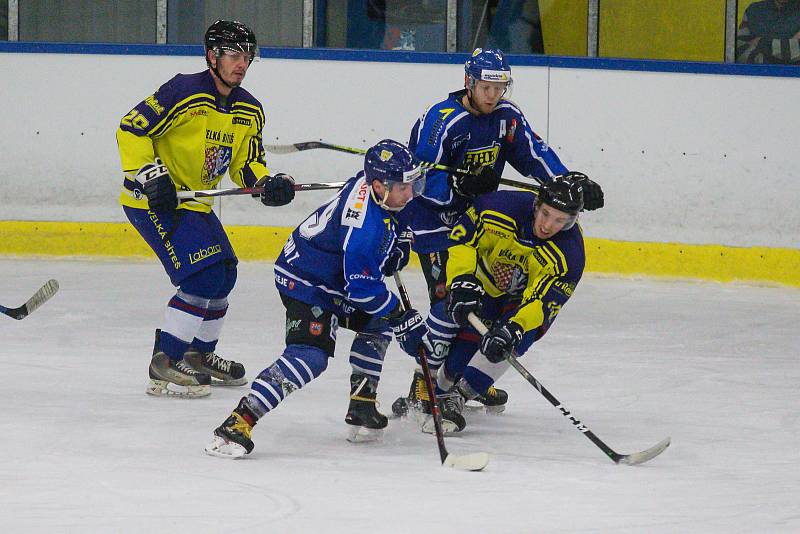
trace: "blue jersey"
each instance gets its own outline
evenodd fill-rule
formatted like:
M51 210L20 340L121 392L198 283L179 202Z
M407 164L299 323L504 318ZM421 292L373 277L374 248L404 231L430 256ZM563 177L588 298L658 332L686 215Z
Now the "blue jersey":
M462 90L450 94L447 99L430 107L413 126L408 147L420 160L460 168L473 164L491 165L499 176L508 161L521 175L545 182L555 175L568 172L556 154L531 128L520 109L512 101L502 100L491 113L475 116L461 104L467 90ZM399 219L411 227L415 237L414 250L420 253L429 253L449 248L448 236L455 223L471 204L470 200L453 192L448 182L448 173L440 171L429 171L423 195L411 201L401 213Z
M386 315L398 306L398 299L386 286L381 270L396 241L396 223L391 213L377 203L362 171L349 180L337 195L314 212L292 232L275 264L275 278L277 289L288 297L334 312L350 313L359 310L378 317Z

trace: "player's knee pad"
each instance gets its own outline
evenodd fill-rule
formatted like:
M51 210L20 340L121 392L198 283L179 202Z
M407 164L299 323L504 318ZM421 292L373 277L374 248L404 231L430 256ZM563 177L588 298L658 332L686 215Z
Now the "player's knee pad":
M216 298L226 279L226 265L222 262L218 262L189 276L180 282L180 290L188 294L198 296L208 300Z

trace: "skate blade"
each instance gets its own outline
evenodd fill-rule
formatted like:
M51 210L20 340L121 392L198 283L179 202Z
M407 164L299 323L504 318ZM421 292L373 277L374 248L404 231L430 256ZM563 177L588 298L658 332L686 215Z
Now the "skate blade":
M499 415L505 411L506 405L487 406L479 402L475 401L468 401L465 405L465 410L471 412L476 412L483 411L487 414L492 415Z
M247 453L246 449L238 443L227 441L219 436L215 435L211 443L207 444L204 450L208 455L227 459L242 459Z
M421 424L421 432L429 434L435 434L435 425L432 415L425 415L425 417ZM460 432L457 425L451 421L444 419L443 418L441 423L443 435L453 435Z
M189 398L198 398L210 395L211 390L209 385L183 386L162 380L151 379L146 389L147 395L155 396Z
M224 380L218 379L212 376L211 379L211 386L216 387L231 387L247 385L248 381L246 377L244 377L237 379L228 379Z
M350 426L348 429L347 441L353 443L359 443L379 441L383 439L383 433L384 429L372 429L361 426Z

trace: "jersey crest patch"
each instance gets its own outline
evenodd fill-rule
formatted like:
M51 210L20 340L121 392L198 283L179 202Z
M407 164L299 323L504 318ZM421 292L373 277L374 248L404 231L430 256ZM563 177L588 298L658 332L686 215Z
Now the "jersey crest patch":
M202 183L212 185L218 177L226 173L231 162L232 154L232 148L223 146L213 145L205 147L205 160L201 178Z
M510 264L503 262L494 262L491 267L492 275L494 279L496 287L502 291L512 295L520 295L527 285L527 275L519 265Z
M369 202L370 186L362 176L355 184L347 198L345 206L343 207L342 214L341 224L352 227L361 228L365 219Z

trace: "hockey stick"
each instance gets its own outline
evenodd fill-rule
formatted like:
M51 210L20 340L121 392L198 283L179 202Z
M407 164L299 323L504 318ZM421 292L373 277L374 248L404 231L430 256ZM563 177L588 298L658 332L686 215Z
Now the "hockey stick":
M448 452L445 446L441 420L441 416L435 394L435 390L424 347L422 345L419 350L419 356L432 413L436 437L442 465L461 470L474 471L479 471L485 468L489 460L488 453L482 452L461 455L455 455ZM407 310L411 308L411 300L398 272L395 272L394 277L402 302L403 308Z
M647 462L661 453L669 446L671 441L668 437L652 447L640 452L629 454L620 454L611 449L580 421L576 418L534 377L521 365L514 354L506 354L504 359L532 385L580 431L607 455L613 461L617 464L635 465ZM469 313L468 320L481 336L485 335L488 329L474 313Z
M271 153L280 154L286 154L315 149L328 149L353 154L362 155L366 154L366 150L362 149L332 144L320 141L312 141L283 145L265 145L265 149ZM434 163L424 161L420 163L422 167L453 173L469 174L467 170L461 169ZM514 180L502 178L498 181L502 184L522 189L538 192L540 186Z
M232 188L228 189L197 190L191 191L180 191L176 194L179 200L210 197L237 195L258 195L264 192L264 188L260 186L258 187ZM322 190L333 189L341 189L347 182L324 182L322 183L310 183L294 184L294 191Z
M8 308L0 305L0 312L13 318L19 320L23 319L52 297L59 290L59 284L54 278L47 282L38 290L34 294L25 304L16 308Z

